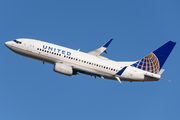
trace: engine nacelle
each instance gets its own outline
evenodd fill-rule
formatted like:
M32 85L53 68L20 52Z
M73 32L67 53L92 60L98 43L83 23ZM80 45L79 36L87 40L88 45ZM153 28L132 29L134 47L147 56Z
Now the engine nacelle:
M55 63L54 67L54 71L58 73L64 74L65 75L70 76L74 74L72 67L62 63Z

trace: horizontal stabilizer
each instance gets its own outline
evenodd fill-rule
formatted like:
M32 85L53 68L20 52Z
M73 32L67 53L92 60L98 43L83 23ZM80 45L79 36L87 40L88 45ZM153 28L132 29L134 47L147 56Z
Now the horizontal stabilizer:
M166 69L161 69L158 74L159 75L161 75L165 70Z
M151 73L147 73L143 75L146 77L155 78L156 79L160 79L162 77L160 75Z
M165 79L161 78L161 76L157 74L151 74L153 75L145 74L145 77L153 78L158 80L162 80L170 82L172 81Z
M168 81L169 82L173 82L171 80L167 80L167 79L160 78L160 80Z

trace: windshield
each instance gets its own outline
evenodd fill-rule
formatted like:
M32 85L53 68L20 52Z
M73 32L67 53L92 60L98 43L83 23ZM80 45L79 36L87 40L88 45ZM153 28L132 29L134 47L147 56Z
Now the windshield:
M22 42L16 40L12 40L18 44L21 44Z

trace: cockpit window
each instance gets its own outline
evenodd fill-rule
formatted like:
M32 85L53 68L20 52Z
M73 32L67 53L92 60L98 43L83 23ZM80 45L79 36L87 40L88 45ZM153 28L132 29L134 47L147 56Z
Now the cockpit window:
M15 40L13 41L17 43L17 44L21 44L22 42Z

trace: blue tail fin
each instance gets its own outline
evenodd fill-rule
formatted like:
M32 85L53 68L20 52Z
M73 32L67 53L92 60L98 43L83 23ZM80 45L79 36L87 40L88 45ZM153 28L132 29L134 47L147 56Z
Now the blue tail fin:
M158 74L160 70L164 64L169 55L174 47L176 43L176 42L169 41L151 53L147 55L147 56L135 63L130 66L133 66L140 69L153 73Z

